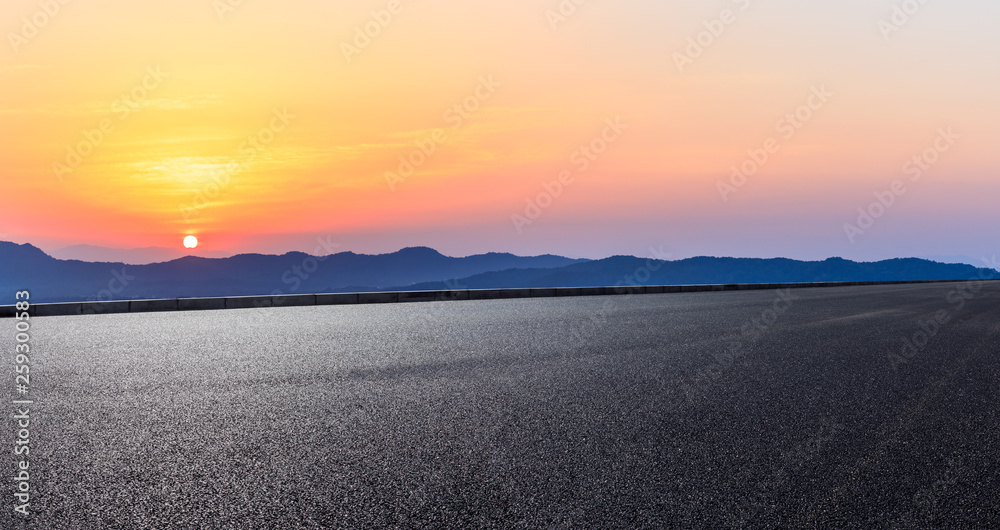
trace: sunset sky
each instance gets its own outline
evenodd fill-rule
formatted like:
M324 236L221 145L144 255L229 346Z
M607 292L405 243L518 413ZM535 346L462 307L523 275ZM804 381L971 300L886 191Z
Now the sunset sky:
M340 244L340 249L374 254L425 244L452 256L492 251L596 258L616 254L651 255L651 248L678 258L699 255L869 259L934 255L992 256L1000 253L1000 148L1000 3L981 0L736 0L576 0L479 2L464 0L361 1L185 0L140 3L133 0L4 0L0 13L0 168L3 202L0 238L52 250L80 243L122 248L157 246L181 248L184 236L196 235L203 251L283 253L314 250L317 237ZM859 224L859 207L878 215ZM734 178L733 167L753 170Z

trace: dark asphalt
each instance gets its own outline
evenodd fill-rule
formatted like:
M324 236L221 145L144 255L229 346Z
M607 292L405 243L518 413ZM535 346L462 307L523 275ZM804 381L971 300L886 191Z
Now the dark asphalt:
M1000 520L1000 285L935 284L766 291L285 308L33 318L32 323L31 516L14 516L11 480L6 482L0 528L967 528L997 528ZM1 433L3 477L14 475L13 404ZM0 340L5 352L14 351L14 320L3 319ZM13 397L13 354L4 353L5 392Z

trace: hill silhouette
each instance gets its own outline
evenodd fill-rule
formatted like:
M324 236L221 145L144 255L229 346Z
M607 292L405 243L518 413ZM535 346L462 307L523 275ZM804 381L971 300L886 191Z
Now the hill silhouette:
M55 259L32 245L0 242L0 291L12 293L16 290L31 289L33 302L93 300L255 295L350 291L355 290L378 290L397 285L440 280L514 268L541 269L560 267L584 261L549 255L526 257L503 253L491 253L458 258L445 256L433 249L422 247L406 248L390 254L368 255L345 252L318 257L299 252L280 255L242 254L226 258L185 257L167 262L139 265Z
M534 287L571 287L637 285L720 284L751 283L865 281L958 280L976 278L1000 279L1000 272L987 268L979 268L965 264L946 264L915 258L894 259L875 262L856 262L840 258L832 258L822 261L800 261L782 258L764 259L752 258L698 257L675 261L648 260L629 256L616 256L554 269L510 270L484 273L448 282L426 282L404 287L415 290L440 290L456 284L469 289Z
M185 257L162 263L135 265L55 259L32 245L0 242L0 291L10 293L28 288L34 302L283 294L391 290L432 290L474 288L561 287L633 285L912 280L941 280L1000 277L1000 272L964 264L947 264L912 258L859 263L839 258L816 261L802 261L780 258L770 259L699 257L675 261L650 260L628 256L616 256L599 260L578 260L552 255L525 257L504 253L492 253L463 257L447 257L428 247L410 247L389 254L369 255L346 252L318 257L295 251L281 255L242 254L226 258Z

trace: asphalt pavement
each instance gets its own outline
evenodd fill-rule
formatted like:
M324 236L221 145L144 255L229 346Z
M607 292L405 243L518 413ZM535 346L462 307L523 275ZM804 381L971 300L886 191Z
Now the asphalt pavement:
M0 528L860 528L1000 528L1000 417L1000 283L970 283L826 288L789 290L246 309L241 310L43 317L31 319L30 391L19 395L14 384L15 320L0 320L9 419L0 430L2 476L15 477L18 407L9 400L30 398L30 516L14 513L16 480L7 480Z

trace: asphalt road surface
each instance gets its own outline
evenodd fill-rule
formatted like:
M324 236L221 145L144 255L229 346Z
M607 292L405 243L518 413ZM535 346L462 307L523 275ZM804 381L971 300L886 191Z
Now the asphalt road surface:
M15 480L6 480L0 528L997 528L1000 521L1000 285L970 283L736 292L151 313L39 318L32 320L30 390L21 396L14 385L13 353L4 353L3 393L35 401L30 406L30 516L15 514ZM1 434L3 477L16 476L16 406L10 403ZM14 352L14 320L3 319L0 346Z

